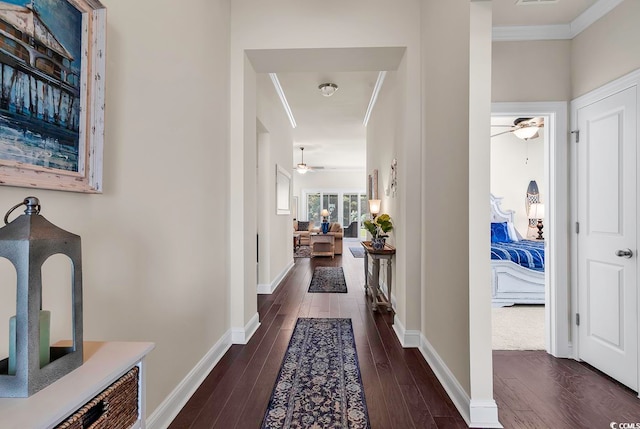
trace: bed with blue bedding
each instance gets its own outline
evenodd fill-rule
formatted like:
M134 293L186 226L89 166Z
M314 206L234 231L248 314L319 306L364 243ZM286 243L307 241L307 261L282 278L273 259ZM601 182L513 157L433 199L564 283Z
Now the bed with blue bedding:
M525 268L537 271L544 272L544 241L532 240L520 240L516 242L503 242L491 243L491 260L504 260L511 261Z
M513 226L514 211L505 211L500 208L501 199L491 195L491 254L492 276L492 301L494 306L506 306L516 304L545 304L545 263L544 250L545 242L541 240L523 240Z

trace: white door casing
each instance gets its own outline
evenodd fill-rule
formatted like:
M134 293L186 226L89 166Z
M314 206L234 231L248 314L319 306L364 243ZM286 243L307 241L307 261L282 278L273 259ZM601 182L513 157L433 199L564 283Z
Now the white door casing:
M638 314L637 277L637 188L637 87L633 86L575 109L575 116L579 139L575 149L577 154L577 220L580 224L577 239L577 291L580 322L578 328L578 358L591 364L634 390L638 390ZM616 254L627 249L632 252L631 258Z

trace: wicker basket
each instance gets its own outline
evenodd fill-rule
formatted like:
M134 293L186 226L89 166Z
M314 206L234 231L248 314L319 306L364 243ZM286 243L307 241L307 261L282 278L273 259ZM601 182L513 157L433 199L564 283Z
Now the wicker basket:
M94 398L66 420L58 425L55 429L128 429L138 420L138 390L139 368L136 366Z

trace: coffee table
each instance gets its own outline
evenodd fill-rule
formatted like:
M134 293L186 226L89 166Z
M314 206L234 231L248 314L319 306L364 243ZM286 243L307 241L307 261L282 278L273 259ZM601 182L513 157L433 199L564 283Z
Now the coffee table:
M335 243L335 238L333 234L310 233L310 241L311 255L312 257L319 256L329 256L334 257Z

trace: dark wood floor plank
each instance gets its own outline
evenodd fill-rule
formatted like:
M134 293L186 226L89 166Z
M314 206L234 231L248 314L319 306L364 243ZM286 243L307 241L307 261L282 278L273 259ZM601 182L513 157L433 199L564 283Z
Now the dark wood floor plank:
M363 259L353 257L348 249L349 245L356 247L358 243L344 243L345 254L334 258L297 258L293 267L272 295L259 295L257 302L261 325L247 345L233 345L208 376L171 425L171 429L196 429L217 427L247 429L260 427L291 333L299 317L342 317L351 318L367 405L372 429L409 428L464 428L465 423L419 350L402 348L392 328L393 314L385 311L372 312L364 293ZM584 364L572 360L556 359L540 351L494 351L494 396L499 408L499 419L507 429L556 429L608 427L611 421L640 422L640 402L634 393ZM307 292L314 268L320 266L343 266L349 292L342 294L311 294Z

